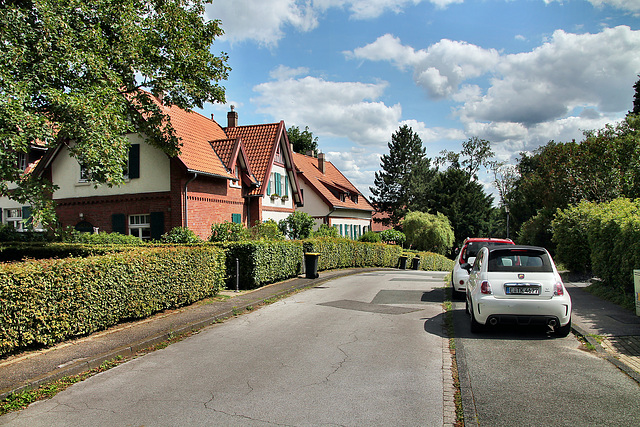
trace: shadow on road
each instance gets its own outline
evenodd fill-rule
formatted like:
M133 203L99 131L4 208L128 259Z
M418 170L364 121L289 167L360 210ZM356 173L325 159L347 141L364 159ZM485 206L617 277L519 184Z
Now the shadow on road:
M539 340L558 339L552 333L551 329L546 326L506 325L486 326L484 330L478 333L471 333L470 326L470 318L463 308L456 307L453 311L456 338L482 339L485 340L521 340L534 341Z

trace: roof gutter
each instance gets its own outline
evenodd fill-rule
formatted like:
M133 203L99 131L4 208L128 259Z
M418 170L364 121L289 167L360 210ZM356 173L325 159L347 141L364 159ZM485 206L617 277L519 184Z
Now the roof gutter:
M192 182L198 177L198 173L194 171L194 176L189 180L185 183L184 188L184 228L188 228L188 185Z

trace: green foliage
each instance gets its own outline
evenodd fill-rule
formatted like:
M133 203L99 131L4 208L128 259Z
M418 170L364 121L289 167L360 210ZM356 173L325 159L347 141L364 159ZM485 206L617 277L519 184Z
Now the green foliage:
M25 243L11 243L0 245L0 261L5 262L19 261L25 259L46 259L55 258L84 257L96 255L101 255L135 249L135 246L129 245L114 245L108 244L102 245L67 243L46 243L38 242L32 243L29 242Z
M227 260L226 264L228 274L227 285L228 289L235 289L236 259L238 259L240 275L239 286L243 289L254 289L267 284L287 279L300 273L303 256L301 241L259 240L257 241L229 242L221 246L227 251Z
M287 134L289 143L293 145L293 151L297 153L305 154L309 151L311 151L315 154L318 149L318 138L313 136L312 132L309 131L309 127L305 125L305 130L301 131L297 126L292 126L287 130Z
M454 243L454 233L450 223L447 217L440 213L434 215L423 212L410 212L405 217L401 223L409 244L416 249L421 250L428 250L436 253L443 254L448 252Z
M420 258L420 269L427 271L452 271L454 266L454 261L448 258L443 255L430 252L418 252L414 255Z
M552 237L551 222L553 218L553 212L547 209L541 209L537 214L523 223L518 234L517 243L545 247L553 254L555 253L553 244L552 243Z
M261 239L274 240L284 240L284 235L280 230L277 223L274 220L270 219L264 222L258 222L249 230L251 239L257 240Z
M381 239L380 234L369 230L361 236L360 237L357 241L364 242L373 243L377 243L381 242Z
M223 223L214 223L211 227L211 235L208 241L215 242L221 242L240 241L248 239L250 234L244 225L227 221Z
M41 232L27 231L18 232L11 226L7 224L0 224L0 242L43 242L48 240L49 236L46 234Z
M73 230L70 235L65 241L72 243L78 243L100 245L125 245L140 246L145 243L138 237L131 235L125 235L118 233L109 233L103 232L97 233L92 233L80 232Z
M3 2L0 20L0 78L2 86L0 100L0 182L16 182L20 186L10 195L7 186L0 187L0 193L32 206L34 215L44 209L50 211L51 184L31 174L22 179L16 160L19 153L26 153L30 145L43 144L49 148L73 140L69 147L71 154L86 166L93 181L114 185L124 182L123 171L129 144L126 134L139 133L147 137L150 143L170 155L175 155L179 150L180 143L162 108L150 95L163 95L163 103L186 109L203 106L205 102L225 101L224 90L217 82L226 79L229 71L227 54L216 56L211 52L212 41L223 33L218 20L204 20L204 0L150 2L135 0L89 2L77 0L65 1L38 0L27 2ZM139 91L142 86L150 92Z
M321 224L323 225L320 225L319 229L315 231L312 231L310 235L311 238L326 237L339 238L340 236L338 231L336 227L332 227L326 224Z
M300 239L304 239L309 237L315 223L314 219L307 213L300 211L295 211L285 219L279 222L279 227L281 231L291 239L295 240Z
M406 241L406 236L403 232L393 229L385 229L380 234L381 241L388 244L396 244L402 246Z
M592 202L584 201L579 204L566 209L557 211L552 222L552 239L555 246L555 253L554 258L572 272L586 273L591 271L591 250L589 244L588 234L590 223L598 206Z
M106 328L126 319L141 318L162 310L182 306L216 294L223 287L225 274L224 252L219 249L209 246L174 248L146 248L100 256L59 260L44 260L0 265L0 355L31 346L47 346L70 338L87 334Z
M401 247L394 245L389 245L378 243L365 243L347 239L321 238L304 240L304 253L320 253L318 264L318 271L332 269L358 267L396 267L398 259L402 252Z
M399 223L400 219L404 216L411 201L411 183L414 170L423 170L428 169L429 160L426 156L426 151L419 136L407 125L402 125L392 136L392 141L388 143L389 153L382 156L380 165L381 171L375 172L374 187L370 187L373 203L379 211L390 213L389 220L382 221L384 225L394 225Z
M184 244L195 243L199 243L203 241L190 229L182 227L174 227L170 232L166 233L161 236L161 241L164 243Z

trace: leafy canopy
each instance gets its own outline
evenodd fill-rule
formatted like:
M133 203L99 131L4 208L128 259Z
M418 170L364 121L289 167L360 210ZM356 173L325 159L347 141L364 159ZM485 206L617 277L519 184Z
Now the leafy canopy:
M287 130L287 134L290 144L294 145L293 146L293 151L297 153L304 154L311 151L315 154L318 150L318 138L313 136L312 132L309 131L309 127L306 125L304 131L300 131L300 129L296 126L292 126Z
M49 207L43 200L52 189L51 184L32 176L24 177L17 164L18 153L26 153L31 145L52 147L62 143L68 146L71 154L88 170L94 182L117 185L123 182L123 170L129 144L125 134L139 133L148 138L148 142L173 156L179 152L180 143L162 107L149 95L162 96L164 104L187 109L202 107L205 102L225 101L224 90L217 82L226 79L229 71L227 54L214 55L210 51L214 38L223 34L219 21L204 21L204 0L35 0L4 2L0 12L0 181L18 183L18 188L10 192L5 183L0 189L0 195L10 196L23 203L32 203L34 211Z

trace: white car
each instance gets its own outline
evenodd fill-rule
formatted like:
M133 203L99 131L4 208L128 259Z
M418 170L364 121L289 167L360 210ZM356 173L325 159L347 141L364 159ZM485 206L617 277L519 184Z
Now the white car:
M465 263L473 264L476 256L480 248L490 245L514 245L513 241L509 239L485 238L476 237L474 238L467 238L464 242L461 249L455 258L454 265L451 276L451 284L454 297L461 296L466 292L467 283L469 276L469 272L461 267Z
M510 324L521 325L549 325L557 336L565 337L571 332L571 319L572 305L570 297L551 257L545 248L532 246L507 245L496 247L485 247L480 250L473 265L467 264L461 266L470 272L466 296L466 308L471 320L471 332L480 332L486 325Z

